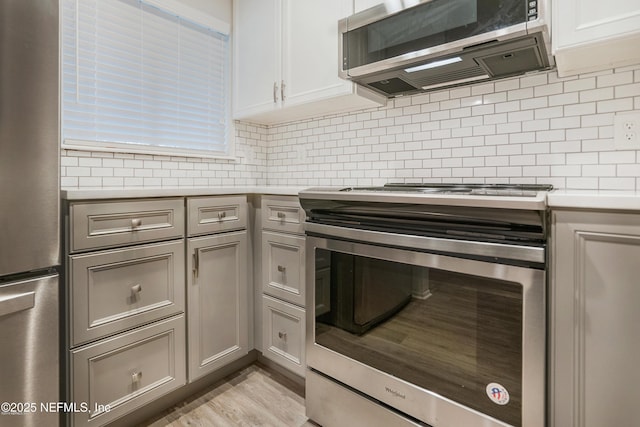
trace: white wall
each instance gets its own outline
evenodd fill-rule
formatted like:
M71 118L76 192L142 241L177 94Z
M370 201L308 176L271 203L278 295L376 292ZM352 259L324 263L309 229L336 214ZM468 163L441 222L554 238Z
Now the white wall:
M559 188L640 190L640 150L616 151L613 142L613 117L617 112L640 111L640 66L622 68L561 79L553 71L390 100L387 107L300 121L272 127L237 123L239 162L152 156L125 155L68 151L62 153L62 187L67 188L143 186L291 185L369 185L390 182L425 182L550 183Z

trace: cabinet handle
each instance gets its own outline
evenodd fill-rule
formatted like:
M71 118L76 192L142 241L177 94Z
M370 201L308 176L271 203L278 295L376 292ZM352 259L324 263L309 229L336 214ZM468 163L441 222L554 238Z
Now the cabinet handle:
M278 272L280 272L284 274L286 271L286 267L281 265L278 265L277 268Z
M278 87L277 82L274 82L273 89L273 102L276 103L277 103L277 95Z
M281 82L281 100L284 101L285 99L285 84L283 79Z
M277 218L281 219L281 220L285 218L286 216L284 212L279 211L278 213L277 211Z
M134 228L140 227L142 224L142 220L138 218L135 218L131 220L131 227Z
M131 288L132 292L132 293L137 294L141 292L142 290L142 288L140 284L136 284Z
M133 373L132 372L131 378L133 383L139 383L142 377L142 373L141 371L137 371Z
M280 331L279 333L278 331L278 336L281 340L286 341L287 339L287 333L285 332Z
M199 265L199 251L200 250L196 249L193 256L193 267L194 277L197 278L198 278Z
M226 212L224 211L222 211L218 213L218 219L221 220L225 218L226 216Z

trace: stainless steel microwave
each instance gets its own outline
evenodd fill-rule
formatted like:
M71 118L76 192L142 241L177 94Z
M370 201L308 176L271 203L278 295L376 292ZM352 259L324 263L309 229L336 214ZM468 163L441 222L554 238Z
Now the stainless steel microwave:
M386 0L385 2L339 21L339 36L340 76L358 83L389 97L517 75L551 68L554 64L550 46L548 0Z

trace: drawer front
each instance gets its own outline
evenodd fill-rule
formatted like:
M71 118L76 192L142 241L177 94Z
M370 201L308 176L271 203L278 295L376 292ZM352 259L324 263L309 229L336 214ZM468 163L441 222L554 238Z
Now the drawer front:
M70 271L72 344L77 345L128 329L184 311L185 292L184 287L184 244L181 240L165 243L139 246L131 248L98 252L84 255L75 255L70 257Z
M71 368L73 376L71 402L87 405L90 412L77 412L73 414L74 426L93 426L103 425L136 409L185 384L186 380L185 347L185 326L184 315L179 315L88 346L71 351Z
M297 374L304 377L306 365L305 358L305 310L295 306L275 299L263 294L263 355L268 358Z
M246 196L240 196L202 197L195 197L189 198L187 202L188 210L188 224L187 229L189 236L208 234L232 230L245 229L247 225L247 207Z
M305 306L305 237L282 234L264 231L262 235L262 274L263 292L301 306Z
M304 234L304 230L303 226L305 218L305 213L300 205L297 197L293 196L262 196L262 228L267 229L286 232Z
M180 237L184 236L184 203L182 198L161 199L128 201L88 202L72 203L70 207L70 218L71 252L80 251L91 249L104 248Z

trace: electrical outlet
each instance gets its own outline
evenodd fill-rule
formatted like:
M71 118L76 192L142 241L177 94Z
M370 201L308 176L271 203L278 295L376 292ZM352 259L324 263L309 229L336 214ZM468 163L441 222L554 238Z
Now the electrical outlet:
M614 118L614 142L615 148L619 150L640 149L640 113L634 112L624 113L616 114Z

